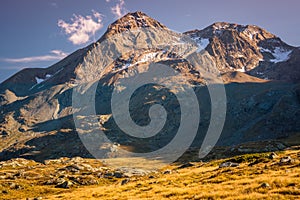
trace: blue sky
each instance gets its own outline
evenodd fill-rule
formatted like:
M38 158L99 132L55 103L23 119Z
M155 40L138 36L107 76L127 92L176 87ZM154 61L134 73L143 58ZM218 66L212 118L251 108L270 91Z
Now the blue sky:
M211 24L218 21L223 21L241 24L254 24L264 28L280 37L284 41L293 46L300 46L300 1L296 0L263 0L242 1L238 0L164 0L25 0L5 0L1 2L0 11L1 31L0 44L0 83L21 69L28 67L47 67L79 48L85 47L90 43L98 39L105 31L108 25L114 21L123 14L129 11L133 12L139 10L156 19L175 31L182 32L194 29L202 29Z

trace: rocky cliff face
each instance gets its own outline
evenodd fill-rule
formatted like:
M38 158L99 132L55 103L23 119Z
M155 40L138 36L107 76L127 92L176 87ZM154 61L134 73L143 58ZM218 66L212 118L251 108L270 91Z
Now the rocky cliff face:
M191 52L198 52L203 65L205 59L214 63L221 73L224 81L227 95L227 113L225 125L219 144L230 145L249 141L285 138L299 132L300 101L299 96L299 48L289 46L274 35L259 27L224 23L216 23L202 30L195 30L180 34L173 32L157 21L140 12L135 12L126 15L109 26L105 34L96 42L83 49L78 50L59 62L48 68L25 69L19 72L0 85L0 152L0 159L8 159L14 157L28 157L41 160L51 157L70 156L90 156L78 137L74 125L73 114L78 111L72 105L72 91L80 86L86 91L98 84L95 96L98 111L97 116L89 116L96 118L114 142L129 148L151 149L159 147L169 141L172 135L162 133L162 138L154 138L148 143L123 136L113 119L110 106L110 101L112 90L120 80L131 78L136 74L142 74L150 69L149 64L154 63L170 66L186 78L188 87L193 88L197 95L200 103L201 119L197 136L193 144L199 147L210 122L211 112L211 105L204 75L201 70L182 55L187 55ZM176 113L177 105L175 100L167 97L171 91L163 90L157 95L148 96L147 91L131 98L137 103L132 109L132 117L138 125L144 125L149 123L148 111L150 106L156 103L171 106L170 112ZM170 117L171 122L164 132L175 132L178 120L174 117ZM82 126L93 127L91 118L82 116ZM181 86L181 77L174 77L172 81ZM153 86L150 90L159 90Z

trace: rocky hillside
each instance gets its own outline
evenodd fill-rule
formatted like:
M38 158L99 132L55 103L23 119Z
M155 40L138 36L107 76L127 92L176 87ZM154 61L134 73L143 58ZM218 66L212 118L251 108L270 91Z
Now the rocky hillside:
M92 88L97 88L95 95L96 108L97 112L95 116L80 116L82 131L90 134L100 122L101 127L116 145L126 149L139 149L143 151L158 149L169 142L174 136L178 127L180 108L177 101L171 93L179 93L186 88L192 88L195 92L200 103L201 120L196 138L192 145L198 149L210 124L211 112L211 104L207 87L205 72L210 71L214 65L219 69L225 84L227 100L227 112L225 125L218 145L233 145L248 141L268 140L282 138L289 138L300 132L299 117L300 113L299 58L299 48L289 46L274 35L261 28L254 26L247 26L225 23L216 23L202 30L189 31L183 34L175 33L159 22L140 12L135 12L126 15L109 26L105 34L96 42L73 53L61 61L47 68L24 69L0 84L0 160L5 160L17 157L31 158L40 161L52 158L79 156L86 157L91 156L79 139L77 131L74 126L73 114L86 109L72 106L72 91L78 88L82 88L82 94L87 96ZM142 74L151 70L151 63L169 66L177 71L181 76L173 76L171 82L179 87L170 90L153 85L144 87L139 94L132 97L133 103L131 116L137 124L143 126L149 124L149 117L148 112L152 104L159 104L168 107L168 122L158 137L152 137L147 142L131 137L125 136L113 119L110 101L113 89L120 81L133 78L137 74ZM107 153L107 157L114 156L115 151L114 146L103 147ZM163 78L158 83L165 83L169 81ZM182 76L188 81L183 83ZM190 130L186 130L187 137Z

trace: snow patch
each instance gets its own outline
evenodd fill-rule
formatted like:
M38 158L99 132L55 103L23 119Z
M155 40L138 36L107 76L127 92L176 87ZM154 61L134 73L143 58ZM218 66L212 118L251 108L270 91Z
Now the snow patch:
M263 52L273 53L272 52L271 50L260 47L260 51Z
M45 81L46 80L47 80L53 76L54 75L48 74L46 74L45 77L45 79L40 79L42 78L35 77L37 84L39 84Z
M209 39L205 38L199 38L197 42L198 48L197 52L199 52L203 50L207 47L210 42L209 43Z
M209 39L205 38L197 37L192 37L192 39L196 42L198 47L197 51L198 53L205 49L208 45L210 43Z
M41 79L37 77L35 77L37 84L38 84L44 81L46 79Z
M38 85L46 80L47 80L53 76L54 75L48 74L46 74L45 77L45 79L42 79L38 77L35 77L36 83L36 84L32 86L29 90L31 90ZM39 88L43 87L43 85L39 87Z
M270 61L275 63L287 61L290 57L291 52L292 52L291 50L289 51L283 49L278 47L276 47L274 51L273 56L276 58L271 60Z
M276 47L272 52L270 49L267 49L260 47L260 51L263 52L271 53L273 55L274 59L271 59L270 62L274 62L275 63L287 61L290 57L290 55L292 52L292 50L287 50L280 47Z

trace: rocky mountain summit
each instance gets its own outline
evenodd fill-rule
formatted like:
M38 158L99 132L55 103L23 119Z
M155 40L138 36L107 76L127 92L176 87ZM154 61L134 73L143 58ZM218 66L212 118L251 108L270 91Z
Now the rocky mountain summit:
M199 101L201 117L197 135L191 147L199 148L209 126L212 112L207 80L204 71L214 71L211 67L216 66L225 84L227 113L224 128L217 145L236 145L244 142L268 140L287 139L299 134L300 128L299 118L300 112L299 57L300 49L284 43L281 39L261 28L250 25L246 26L227 23L215 23L205 29L189 31L182 34L170 30L164 25L141 12L129 13L109 26L106 32L97 42L76 51L57 63L47 68L32 68L22 70L0 84L0 161L19 157L30 158L38 161L75 156L88 157L92 156L82 143L74 124L74 114L87 108L77 108L72 105L72 92L81 87L84 96L95 87L96 116L79 116L83 134L89 134L100 125L115 145L101 146L106 152L107 157L113 157L117 148L148 150L159 149L173 138L178 128L180 108L171 93L178 93L186 87L193 89ZM168 122L158 137L153 137L147 141L125 136L115 122L112 113L110 101L113 90L120 81L131 78L138 74L149 72L152 64L168 66L175 70L187 80L184 84L180 75L171 78L171 82L179 86L172 90L155 86L146 86L131 98L135 104L131 108L131 116L138 125L144 126L149 124L149 110L152 105L159 104L168 107ZM169 81L162 78L161 83ZM201 67L196 66L200 63Z
M155 20L143 13L138 11L134 13L130 13L119 19L110 25L104 35L99 41L103 40L103 39L119 33L121 33L125 31L132 30L139 28L154 28L167 29L167 27L159 22Z

